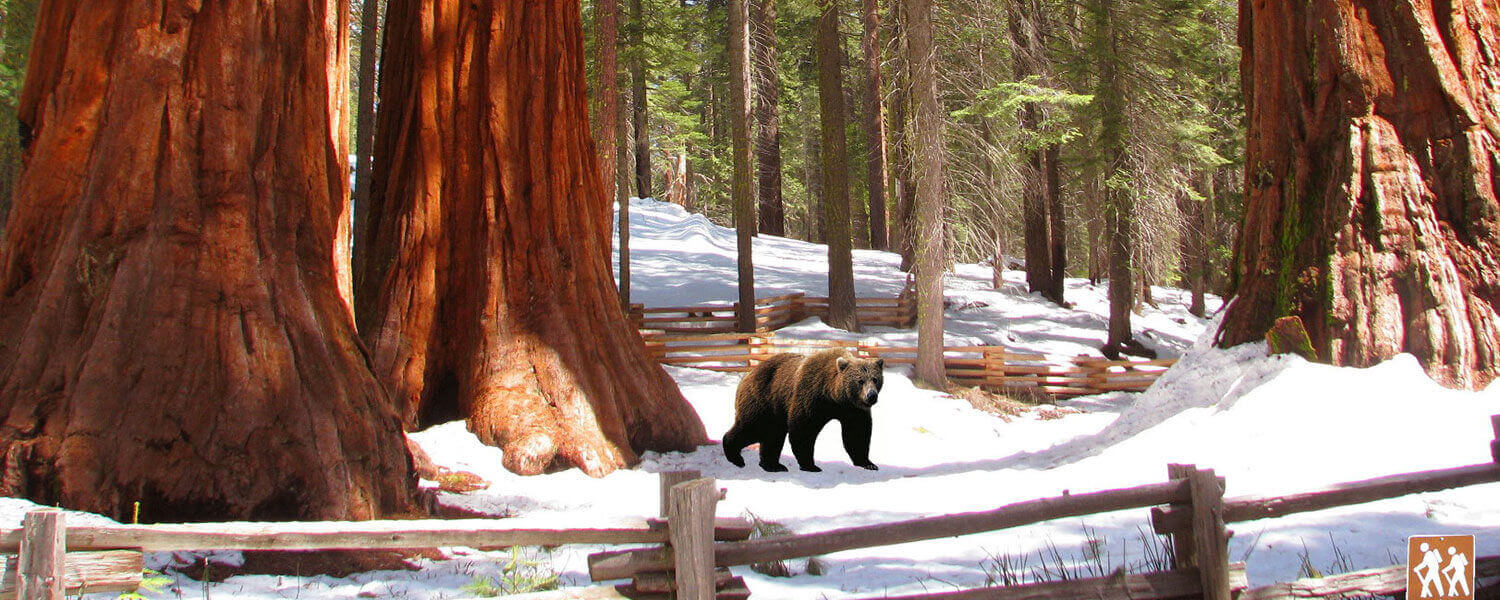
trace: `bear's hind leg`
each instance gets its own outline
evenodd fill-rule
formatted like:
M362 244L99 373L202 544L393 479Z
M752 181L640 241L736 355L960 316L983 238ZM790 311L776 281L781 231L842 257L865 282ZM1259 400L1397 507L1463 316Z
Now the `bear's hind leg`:
M811 472L820 472L821 468L816 465L814 459L814 447L817 436L827 421L823 420L810 422L806 420L800 420L792 424L790 428L790 436L793 453L797 460L801 470Z
M760 465L766 472L784 472L789 469L781 464L780 459L785 442L787 433L785 427L779 428L769 428L763 432L760 441Z
M733 464L738 467L742 468L746 465L741 454L744 448L749 445L750 441L738 422L724 435L722 445L726 458Z

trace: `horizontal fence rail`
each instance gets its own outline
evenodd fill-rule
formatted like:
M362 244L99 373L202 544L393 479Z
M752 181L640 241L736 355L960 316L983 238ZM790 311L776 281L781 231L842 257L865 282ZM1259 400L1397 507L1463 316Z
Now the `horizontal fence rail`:
M1500 481L1500 464L1484 463L1469 466L1388 476L1336 484L1318 490L1282 496L1250 496L1229 498L1224 501L1223 520L1228 523L1257 520L1375 501L1408 495ZM1159 507L1152 510L1152 522L1154 530L1163 534L1180 531L1187 526L1189 516L1183 509L1175 507Z
M743 565L819 555L844 550L951 537L1011 528L1063 518L1129 509L1187 500L1188 489L1185 481L1171 481L1132 488L1070 495L1026 501L989 510L838 529L815 533L772 537L715 545L715 564L722 567ZM648 549L601 553L590 556L589 568L592 579L602 580L630 577L640 572L664 569L668 558L664 551Z
M1001 346L953 346L944 348L944 360L948 377L959 384L1002 392L1033 392L1058 397L1088 395L1112 391L1144 391L1174 363L1177 359L1111 360L1085 356L1073 357L1058 365L1043 354L1016 352ZM888 364L915 364L916 347L887 346L865 341L787 338L771 332L678 334L647 332L643 334L649 354L662 364L729 372L747 372L769 357L781 353L809 354L832 348L841 348L864 358L884 358Z
M632 523L594 527L561 527L557 518L514 517L502 519L405 520L345 522L244 522L87 526L69 527L66 540L68 549L134 548L146 551L263 550L413 549L456 546L489 547L524 545L664 543L669 531L662 519L642 519ZM721 519L715 523L715 535L722 539L746 539L752 528L742 519ZM0 552L16 552L23 535L23 529L0 530Z

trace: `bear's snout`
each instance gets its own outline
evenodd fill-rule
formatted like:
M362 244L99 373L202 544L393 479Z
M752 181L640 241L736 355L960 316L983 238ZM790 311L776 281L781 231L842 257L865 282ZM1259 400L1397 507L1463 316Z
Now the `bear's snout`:
M862 404L866 407L871 407L877 403L879 390L872 384L868 383L863 386L861 397Z

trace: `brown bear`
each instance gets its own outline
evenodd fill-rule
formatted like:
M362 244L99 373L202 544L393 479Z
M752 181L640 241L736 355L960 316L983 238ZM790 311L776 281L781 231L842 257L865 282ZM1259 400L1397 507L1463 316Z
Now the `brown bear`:
M834 419L840 421L845 449L856 466L872 470L879 469L868 458L872 428L871 408L877 401L883 382L883 359L865 360L836 349L810 355L782 354L769 357L744 377L737 388L735 424L723 437L723 447L729 462L744 468L741 451L750 444L760 443L760 465L765 471L778 472L788 470L779 461L785 438L790 435L792 450L802 471L820 472L814 461L814 442L825 425Z

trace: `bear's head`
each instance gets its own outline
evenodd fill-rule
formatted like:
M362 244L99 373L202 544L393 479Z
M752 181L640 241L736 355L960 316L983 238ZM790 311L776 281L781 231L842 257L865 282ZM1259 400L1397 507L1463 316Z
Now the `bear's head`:
M838 397L855 407L868 410L877 402L880 390L883 385L883 373L884 361L881 357L873 360L842 356L834 361L838 372L835 385L840 392Z

